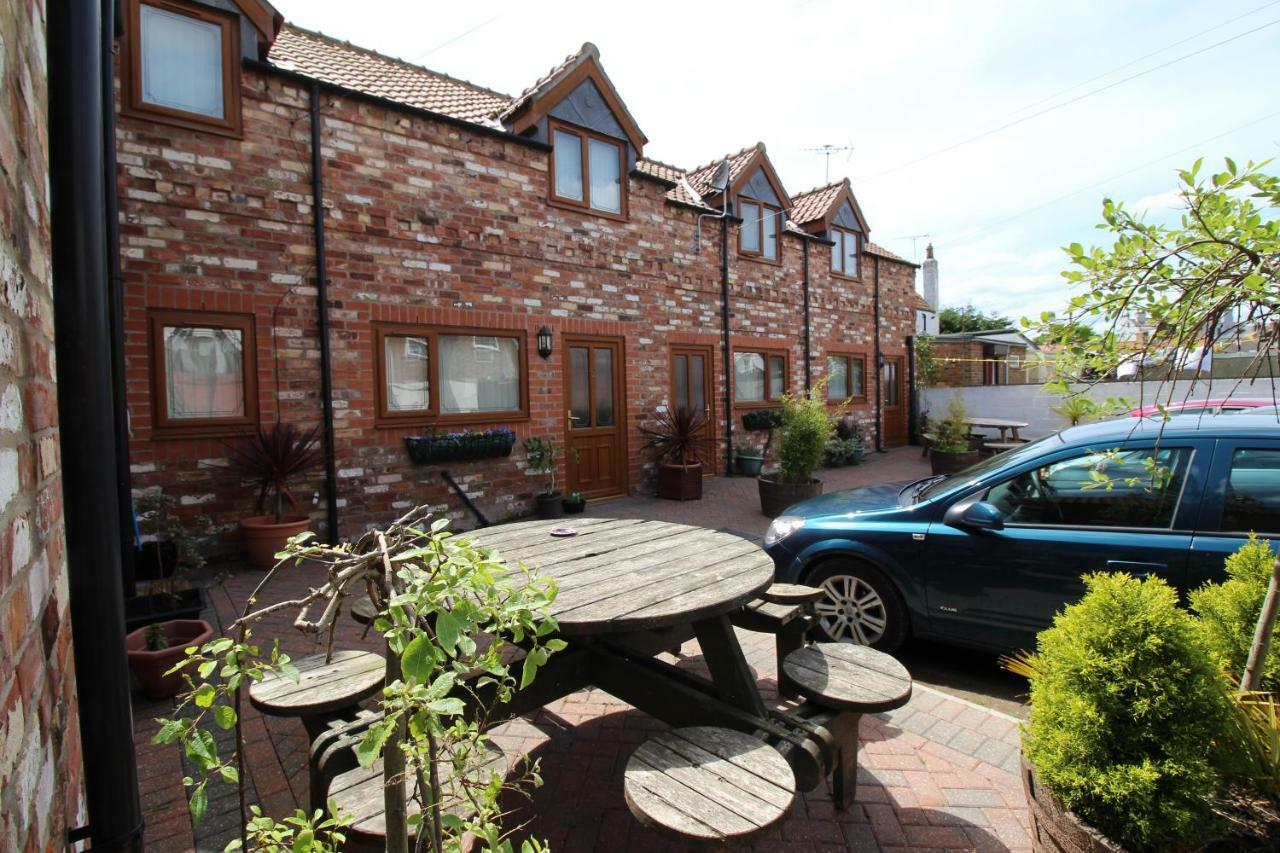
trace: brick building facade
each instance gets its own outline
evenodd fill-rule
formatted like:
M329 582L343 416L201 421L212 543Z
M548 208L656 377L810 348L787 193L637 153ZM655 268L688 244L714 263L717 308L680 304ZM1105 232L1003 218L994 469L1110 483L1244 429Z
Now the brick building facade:
M42 0L18 0L0 6L0 56L10 93L0 105L0 304L0 624L0 668L6 674L0 687L0 849L15 851L63 850L68 826L81 824L81 756L69 611L54 363L54 335L50 235L45 12Z
M876 394L883 384L883 442L906 442L907 344L921 300L914 290L915 266L876 246L847 181L789 196L760 143L692 170L644 159L645 138L588 44L515 99L278 22L254 0L129 0L120 55L118 149L132 471L136 488L161 487L227 528L250 510L250 491L227 471L227 444L258 423L316 424L322 419L319 271L327 287L338 506L345 533L360 529L425 502L454 517L465 514L433 466L413 465L405 452L404 435L501 427L577 449L561 461L560 482L586 494L628 493L645 488L654 468L640 430L662 406L705 405L714 426L716 470L724 469L727 443L750 445L739 417L833 371L869 441L876 432ZM225 86L205 103L165 109L164 84L149 92L144 49L147 9L160 9L223 33ZM519 443L510 457L447 466L479 506L496 519L528 511L542 480L526 471ZM312 139L318 137L325 268L318 270ZM325 488L321 471L302 490L320 530ZM722 314L727 271L730 377L726 377ZM546 359L536 349L547 331L552 345ZM726 426L726 383L734 432Z
M1030 357L1036 352L1035 345L1016 329L994 330L943 334L934 337L932 342L933 356L939 363L935 385L945 387L1021 384L1041 381Z

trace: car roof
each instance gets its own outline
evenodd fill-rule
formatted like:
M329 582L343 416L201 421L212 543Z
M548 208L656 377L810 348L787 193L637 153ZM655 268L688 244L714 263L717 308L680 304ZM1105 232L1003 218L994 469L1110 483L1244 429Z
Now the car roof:
M1127 439L1181 436L1192 436L1209 438L1242 437L1280 438L1280 420L1272 413L1257 414L1241 412L1228 414L1202 414L1174 415L1168 418L1150 417L1138 419L1128 417L1071 427L1058 433L1064 444L1090 443L1102 440L1123 440Z

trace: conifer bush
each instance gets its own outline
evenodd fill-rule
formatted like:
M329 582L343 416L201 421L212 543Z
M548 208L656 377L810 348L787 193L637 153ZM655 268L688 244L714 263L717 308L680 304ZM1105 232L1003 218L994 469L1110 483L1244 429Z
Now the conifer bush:
M1197 615L1202 636L1218 665L1238 681L1244 669L1272 572L1274 557L1268 542L1251 534L1249 541L1236 552L1227 557L1225 564L1227 579L1220 583L1207 583L1190 594L1190 605ZM1280 645L1280 628L1276 629L1272 643L1272 651L1264 663L1261 690L1271 692L1280 690L1280 656L1275 651Z
M1140 581L1128 575L1099 573L1084 577L1087 593L1079 603L1066 608L1038 638L1037 651L1030 658L1032 711L1024 736L1024 751L1041 782L1090 825L1133 851L1182 849L1205 837L1213 826L1206 799L1216 790L1217 778L1210 762L1214 739L1222 733L1227 711L1216 664L1199 635L1193 616L1178 607L1176 592L1161 579Z

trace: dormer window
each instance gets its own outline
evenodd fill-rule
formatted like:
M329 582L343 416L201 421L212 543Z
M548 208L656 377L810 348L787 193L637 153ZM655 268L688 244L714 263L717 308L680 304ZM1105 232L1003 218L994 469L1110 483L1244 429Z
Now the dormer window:
M834 226L830 232L830 237L833 241L831 261L831 268L833 273L851 278L859 278L859 243L860 235L856 232Z
M156 121L239 136L241 126L239 96L239 18L233 14L175 0L137 0L128 5L126 110Z
M625 146L620 142L581 128L553 123L551 137L553 147L552 166L552 200L558 203L587 209L611 216L622 218L625 209L624 186L622 179L626 154Z
M739 214L742 220L740 231L739 250L741 255L758 257L771 261L778 261L778 225L781 213L780 208L760 202L743 198L739 202Z

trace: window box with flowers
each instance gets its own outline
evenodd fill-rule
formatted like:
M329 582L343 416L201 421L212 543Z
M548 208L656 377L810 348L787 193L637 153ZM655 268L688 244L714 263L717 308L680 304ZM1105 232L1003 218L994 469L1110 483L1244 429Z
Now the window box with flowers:
M515 433L510 429L498 428L481 431L468 431L409 436L404 439L410 458L416 464L436 464L444 462L461 462L510 456L515 442Z

